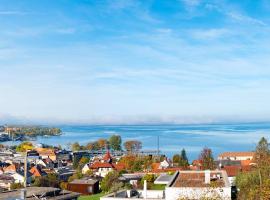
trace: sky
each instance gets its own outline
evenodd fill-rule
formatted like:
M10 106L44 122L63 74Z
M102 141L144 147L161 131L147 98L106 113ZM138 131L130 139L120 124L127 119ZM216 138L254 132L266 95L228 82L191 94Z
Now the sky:
M55 0L0 0L0 122L5 123L86 123L93 124L163 123L210 123L226 121L270 121L270 0L260 0L229 1L221 0Z

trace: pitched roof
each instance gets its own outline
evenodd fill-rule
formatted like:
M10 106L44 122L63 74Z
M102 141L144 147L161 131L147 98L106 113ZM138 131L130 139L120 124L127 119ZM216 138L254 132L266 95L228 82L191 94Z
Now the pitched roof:
M175 172L181 170L183 170L183 168L179 167L168 167L170 168L160 169L154 169L150 172L155 173L160 173L171 172Z
M104 156L103 159L106 161L113 159L112 158L110 154L109 149Z
M44 148L36 148L35 150L41 155L55 155L55 153L54 149Z
M28 171L32 174L33 174L34 177L40 177L46 175L45 172L42 171L39 167L35 166L34 166Z
M114 168L118 171L124 170L126 166L125 165L124 163L118 163L116 164L114 163L112 164Z
M253 163L255 162L252 160L241 160L241 166L248 166L252 164Z
M159 169L160 165L160 163L152 163L151 168L153 169L151 170L155 170Z
M90 167L91 169L106 168L113 168L115 167L111 164L106 162L97 162L93 163Z
M255 153L253 152L226 152L219 154L218 158L219 157L253 157Z
M16 166L13 164L9 165L9 166L4 168L4 172L16 172L17 170Z
M224 166L224 168L223 168L227 173L228 177L233 177L237 175L241 170L241 166Z

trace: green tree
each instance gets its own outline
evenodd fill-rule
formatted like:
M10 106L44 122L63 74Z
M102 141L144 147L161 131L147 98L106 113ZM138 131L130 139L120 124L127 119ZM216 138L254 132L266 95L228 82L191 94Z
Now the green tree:
M179 166L184 167L188 167L189 165L188 160L185 149L182 149L181 154L181 158L179 162Z
M72 151L77 151L81 150L81 147L78 142L74 142L76 143L73 143L71 147Z
M199 157L200 160L202 160L202 166L204 170L209 169L211 170L215 168L214 159L212 154L212 150L209 148L205 147L201 152L201 153Z
M39 187L59 187L59 185L60 183L58 178L57 175L52 173L53 174L48 174L47 176L37 177L35 179L33 185Z
M114 150L119 150L117 151L121 150L121 148L122 140L120 135L113 135L109 138L109 142L110 148L112 148Z
M112 189L115 190L114 185L117 185L118 187L120 186L119 182L120 184L119 177L119 173L115 171L111 171L113 172L109 172L102 180L100 186L102 191L105 192L115 192L113 191L112 190Z
M180 161L180 155L179 154L175 154L174 156L173 154L173 163L178 165Z

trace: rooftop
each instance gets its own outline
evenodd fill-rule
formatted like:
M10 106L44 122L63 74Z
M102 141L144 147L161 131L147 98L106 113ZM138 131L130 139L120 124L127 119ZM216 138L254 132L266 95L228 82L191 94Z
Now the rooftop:
M253 157L255 153L253 152L226 152L219 154L218 158L219 157Z
M69 183L72 184L87 184L92 185L96 183L97 181L98 183L98 180L90 178L85 178L81 179L76 179Z
M171 186L174 187L213 187L211 186L218 187L224 187L229 186L228 178L226 172L224 171L211 171L210 174L210 184L205 183L205 172L203 171L179 171L178 175L175 176L174 181L172 181Z
M28 187L27 190L26 200L31 200L38 199L35 197L41 197L39 198L46 197L46 200L61 200L75 198L79 196L81 194L68 191L61 191L60 189L49 187ZM17 199L21 197L21 190L13 190L15 191L10 191L1 193L0 198L0 200L13 200ZM71 197L69 198L66 197Z

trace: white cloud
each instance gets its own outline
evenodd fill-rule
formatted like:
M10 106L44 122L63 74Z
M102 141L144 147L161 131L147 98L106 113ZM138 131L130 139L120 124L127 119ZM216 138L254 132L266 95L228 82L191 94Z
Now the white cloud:
M249 16L234 12L228 12L227 15L232 19L236 21L247 23L255 24L263 26L266 26L267 24L261 20L256 19Z

